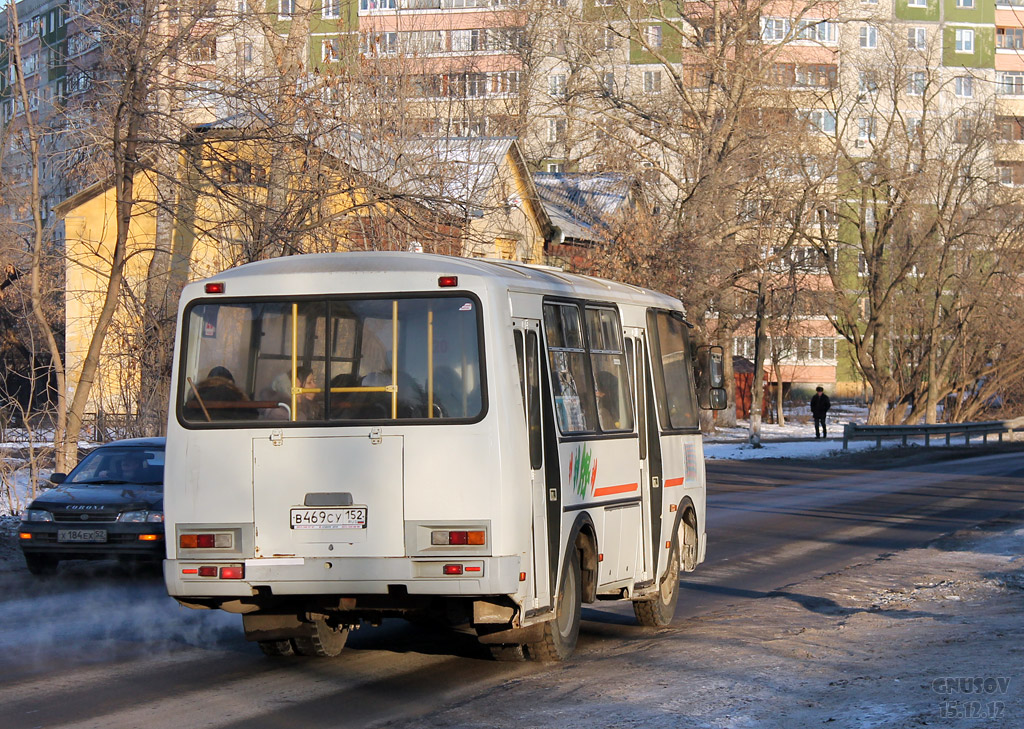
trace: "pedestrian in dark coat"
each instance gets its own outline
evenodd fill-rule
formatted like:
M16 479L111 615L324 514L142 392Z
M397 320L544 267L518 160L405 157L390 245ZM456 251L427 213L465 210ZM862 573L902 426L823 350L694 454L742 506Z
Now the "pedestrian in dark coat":
M816 389L816 394L810 399L810 407L814 422L816 438L827 438L826 419L827 413L831 406L830 400L824 392L823 387L819 386Z

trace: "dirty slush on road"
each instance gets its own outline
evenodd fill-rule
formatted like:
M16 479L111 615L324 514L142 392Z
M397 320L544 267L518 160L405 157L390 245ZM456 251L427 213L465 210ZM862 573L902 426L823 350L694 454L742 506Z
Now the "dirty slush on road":
M1018 729L1024 716L1024 676L1021 671L1024 637L1024 516L947 536L926 547L890 554L766 594L764 598L677 623L659 632L657 641L638 631L635 641L604 642L563 666L519 679L449 709L398 726L415 728L468 727L588 729L595 726L650 729L835 726L844 728L941 726Z

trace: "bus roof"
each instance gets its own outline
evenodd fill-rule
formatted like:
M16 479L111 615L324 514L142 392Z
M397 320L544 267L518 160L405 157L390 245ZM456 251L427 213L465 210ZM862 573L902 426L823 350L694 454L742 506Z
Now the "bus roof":
M555 268L494 259L475 259L420 253L381 251L367 251L287 256L246 264L223 272L205 281L251 281L262 295L293 295L300 292L298 287L290 284L285 277L303 275L302 293L320 293L413 290L413 281L423 281L423 275L453 275L471 279L459 283L577 298L605 300L682 310L677 299L655 291L586 275L567 273ZM203 295L202 282L197 282L186 288L183 299ZM354 275L362 279L356 287L350 279L342 284L338 276ZM247 294L229 285L227 295ZM386 286L375 278L392 277Z

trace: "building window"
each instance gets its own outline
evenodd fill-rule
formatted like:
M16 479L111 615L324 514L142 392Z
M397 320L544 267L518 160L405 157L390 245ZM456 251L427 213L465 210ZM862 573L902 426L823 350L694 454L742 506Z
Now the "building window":
M974 29L955 29L955 50L959 53L974 53Z
M1024 95L1024 72L1001 72L997 74L997 93L1004 95L1011 95L1013 96Z
M662 31L662 27L659 23L654 25L650 25L645 28L645 41L648 48L657 49L661 48L663 40Z
M915 7L926 8L928 4L926 0L908 0L907 3L908 7Z
M971 9L975 7L975 3L974 0L956 0L956 7L961 8Z
M795 36L797 40L803 40L812 41L829 44L836 42L836 24L829 21L813 19L805 19L799 21L797 31Z
M451 31L451 50L454 52L470 52L487 50L486 33L484 29L469 29L467 30L455 30Z
M559 174L564 172L564 163L560 162L548 162L546 165L546 171L549 173L557 173Z
M210 35L195 39L189 44L186 56L189 63L213 63L216 59L216 36Z
M294 0L278 0L279 7L278 14L280 19L286 19L291 17L294 13Z
M652 71L644 71L643 76L643 80L644 92L649 94L658 93L661 91L661 70L654 70Z
M607 94L613 94L615 90L615 76L614 72L606 72L603 76L603 91Z
M340 0L322 0L322 17L325 19L336 19L340 17L339 8L339 4Z
M563 118L557 119L548 119L548 128L547 139L549 143L560 143L565 140L567 127L567 120Z
M784 18L777 18L767 17L762 19L762 40L766 42L781 42L785 40L789 31L790 21Z
M998 49L1020 50L1024 49L1024 28L1014 28L1000 27L996 29L996 44Z
M967 76L961 76L954 79L954 89L956 97L969 98L973 98L973 77Z
M1024 141L1024 117L1012 117L1002 116L996 118L996 127L997 137L1000 141L1017 142Z
M381 9L396 9L396 0L360 0L359 7L360 11L369 11Z
M870 25L865 25L860 27L860 47L866 49L873 49L877 48L877 28Z
M908 49L913 50L922 50L926 49L927 43L927 38L926 29L922 27L912 27L907 29Z
M616 46L617 36L614 30L610 26L602 29L600 49L607 51L614 50Z
M834 113L824 110L807 110L799 112L801 118L805 119L809 125L818 131L827 134L834 134L836 130L836 119Z
M873 71L861 71L859 75L859 94L872 94L878 91L878 85L876 73Z
M925 71L912 71L907 74L907 94L914 96L923 96L927 82Z
M858 117L858 142L865 143L872 141L876 138L876 120L872 117Z
M553 74L548 76L549 90L549 95L555 98L563 98L566 94L566 78L565 74Z
M339 43L338 39L324 39L322 42L322 58L323 62L328 63L338 62L339 58Z

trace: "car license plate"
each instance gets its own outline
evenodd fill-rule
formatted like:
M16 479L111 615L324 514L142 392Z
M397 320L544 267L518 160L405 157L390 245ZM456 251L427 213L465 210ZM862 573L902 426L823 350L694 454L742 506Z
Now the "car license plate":
M58 531L58 542L98 543L105 543L107 540L107 534L106 530L102 529L82 530L84 529L62 529Z
M292 508L290 514L290 525L292 529L366 529L367 507L362 507L330 508Z

